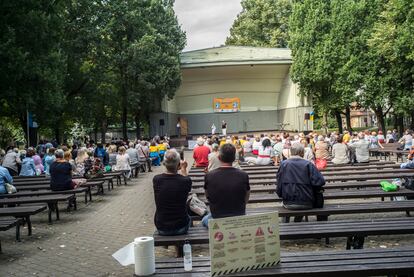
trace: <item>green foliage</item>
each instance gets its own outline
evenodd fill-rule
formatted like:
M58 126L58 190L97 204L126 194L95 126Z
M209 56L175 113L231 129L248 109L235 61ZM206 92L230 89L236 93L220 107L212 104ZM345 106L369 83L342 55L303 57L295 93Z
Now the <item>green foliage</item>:
M287 47L288 43L288 22L292 7L290 0L243 0L241 3L243 9L234 22L230 31L230 35L226 40L226 45L252 46L263 47Z
M172 98L181 81L179 55L185 44L185 35L178 24L173 8L173 0L151 0L147 1L129 0L94 1L84 0L51 1L1 1L0 8L3 14L0 18L0 58L2 62L0 69L0 116L6 116L17 119L20 126L26 126L26 110L34 113L43 133L48 133L51 129L58 138L77 123L105 132L108 125L119 121L122 109L125 113L125 121L131 113L134 117L137 111L143 117L157 108L159 103L165 96ZM66 136L71 136L70 132L66 132Z

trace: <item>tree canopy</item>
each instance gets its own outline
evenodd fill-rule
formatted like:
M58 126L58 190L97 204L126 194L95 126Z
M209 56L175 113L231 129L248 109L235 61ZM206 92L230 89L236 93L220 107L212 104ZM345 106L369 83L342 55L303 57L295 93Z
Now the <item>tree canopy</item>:
M0 21L0 58L2 62L0 69L0 115L17 120L24 131L27 123L27 112L33 113L40 129L52 131L58 140L73 122L79 122L105 133L109 124L119 122L121 116L125 130L128 122L133 126L149 113L157 110L164 96L171 98L181 81L179 54L185 45L185 35L178 23L173 8L174 0L152 0L148 1L130 0L91 1L85 0L52 1L2 1L0 7L2 14ZM123 137L127 138L126 130Z

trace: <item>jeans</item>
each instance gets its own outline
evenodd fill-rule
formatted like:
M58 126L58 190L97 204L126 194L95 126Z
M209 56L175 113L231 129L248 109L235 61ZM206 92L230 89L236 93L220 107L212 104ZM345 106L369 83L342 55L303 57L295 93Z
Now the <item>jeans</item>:
M203 217L201 221L202 225L207 228L208 228L208 223L209 219L212 219L213 218L211 213L209 213Z
M189 219L189 223L185 226L177 229L167 230L157 230L159 235L164 236L182 235L187 233L189 229L192 224L192 222L190 218Z
M400 166L401 169L414 169L414 159L413 161L409 161L405 163L402 163Z

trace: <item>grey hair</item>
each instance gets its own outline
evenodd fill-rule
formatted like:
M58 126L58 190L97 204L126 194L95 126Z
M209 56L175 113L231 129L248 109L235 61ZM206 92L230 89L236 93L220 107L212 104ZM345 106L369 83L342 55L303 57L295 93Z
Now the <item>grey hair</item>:
M64 156L64 151L61 149L57 149L59 150L56 150L54 154L55 154L56 158L63 158Z
M318 141L324 141L324 137L321 135L318 136Z
M163 163L167 170L167 171L172 172L176 172L180 163L180 155L177 151L176 149L169 149L171 150L167 150L164 156L164 161Z
M299 156L303 157L304 155L304 148L303 144L299 143L300 142L297 142L293 143L290 149L291 155L294 156Z

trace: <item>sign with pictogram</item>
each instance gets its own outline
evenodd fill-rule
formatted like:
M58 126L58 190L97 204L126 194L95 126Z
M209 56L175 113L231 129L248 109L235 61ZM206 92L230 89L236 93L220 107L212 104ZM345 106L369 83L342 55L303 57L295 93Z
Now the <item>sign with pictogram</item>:
M280 261L280 253L279 220L277 212L215 219L209 219L209 243L211 262L211 276L219 276L239 272L251 270L256 270L267 267L276 266Z

